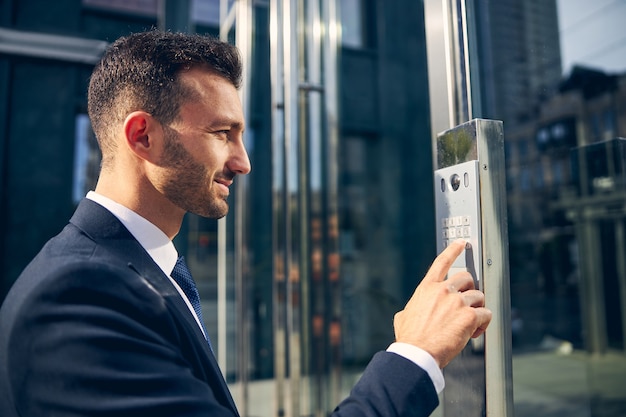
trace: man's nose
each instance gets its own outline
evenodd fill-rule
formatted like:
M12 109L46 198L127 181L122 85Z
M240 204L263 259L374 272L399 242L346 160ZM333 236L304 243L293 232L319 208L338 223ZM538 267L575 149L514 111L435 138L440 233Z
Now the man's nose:
M244 175L249 173L251 170L251 165L248 154L243 141L240 141L238 146L233 150L233 154L231 159L229 162L229 169L233 172Z

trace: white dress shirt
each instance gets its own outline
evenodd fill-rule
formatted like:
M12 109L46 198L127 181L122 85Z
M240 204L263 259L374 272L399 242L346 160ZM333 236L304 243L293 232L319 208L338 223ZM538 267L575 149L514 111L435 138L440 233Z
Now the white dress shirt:
M204 335L204 330L194 309L181 288L171 276L171 274L178 258L178 253L169 237L156 226L138 214L124 206L91 190L85 197L101 205L112 213L124 225L151 257L154 261L170 280L180 294Z
M204 331L194 310L183 291L170 275L178 259L178 254L171 240L155 225L126 207L91 190L87 195L87 198L103 206L119 219L152 258L161 269L169 278L184 300L202 331ZM445 384L442 372L433 357L425 351L415 346L404 343L392 343L386 351L397 354L413 362L428 373L438 394L443 391Z

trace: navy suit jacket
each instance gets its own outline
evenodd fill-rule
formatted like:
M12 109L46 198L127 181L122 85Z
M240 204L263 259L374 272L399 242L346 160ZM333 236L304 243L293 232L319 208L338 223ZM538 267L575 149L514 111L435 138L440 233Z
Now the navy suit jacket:
M190 311L169 279L116 217L93 201L83 200L62 232L47 243L19 277L9 293L0 311L0 417L23 416L192 416L237 417L238 413L216 361ZM428 416L439 402L428 374L411 362L393 353L381 352L375 355L349 396L332 413L338 417L377 416Z

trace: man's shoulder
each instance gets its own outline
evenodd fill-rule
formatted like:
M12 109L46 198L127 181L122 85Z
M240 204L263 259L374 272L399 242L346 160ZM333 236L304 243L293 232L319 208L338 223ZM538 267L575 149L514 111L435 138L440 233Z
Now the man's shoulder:
M119 250L113 241L96 242L78 231L70 224L60 234L49 240L18 277L6 297L0 311L2 321L11 320L11 317L20 317L25 309L43 312L47 309L53 309L63 305L80 305L86 303L103 306L108 305L114 309L126 304L138 305L149 304L160 306L162 296L134 266L124 254L132 251ZM144 262L143 258L135 258L138 265Z
M97 247L97 243L84 234L76 227L70 223L57 235L47 241L36 256L32 259L20 275L18 281L26 279L31 276L43 277L53 275L59 271L66 268L71 265L78 265L87 260L92 259Z
M12 298L25 298L35 292L44 291L56 292L70 286L76 286L95 287L108 282L112 285L119 279L122 283L131 281L138 274L129 265L130 256L136 252L129 250L120 249L119 246L134 246L137 242L123 243L115 239L99 239L93 237L70 221L60 233L48 240L38 253L29 263L18 277L6 298L7 302Z
M29 276L45 277L82 269L87 270L111 269L120 268L126 272L129 261L144 257L144 252L137 241L122 224L122 223L105 208L90 200L84 199L79 205L69 222L58 234L47 241L36 256L31 260L18 279Z
M6 299L16 296L20 298L26 296L34 291L57 291L72 285L97 285L99 276L108 275L110 280L112 276L126 276L132 273L122 259L116 260L114 255L108 253L103 247L79 232L70 224L58 235L49 240L20 274Z

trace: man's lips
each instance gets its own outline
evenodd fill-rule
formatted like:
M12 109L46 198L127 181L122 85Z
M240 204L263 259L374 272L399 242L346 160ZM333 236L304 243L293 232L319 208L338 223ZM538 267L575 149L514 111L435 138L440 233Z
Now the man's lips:
M221 190L223 194L228 195L229 195L229 186L232 185L233 181L232 180L220 179L215 179L215 182L220 190Z

